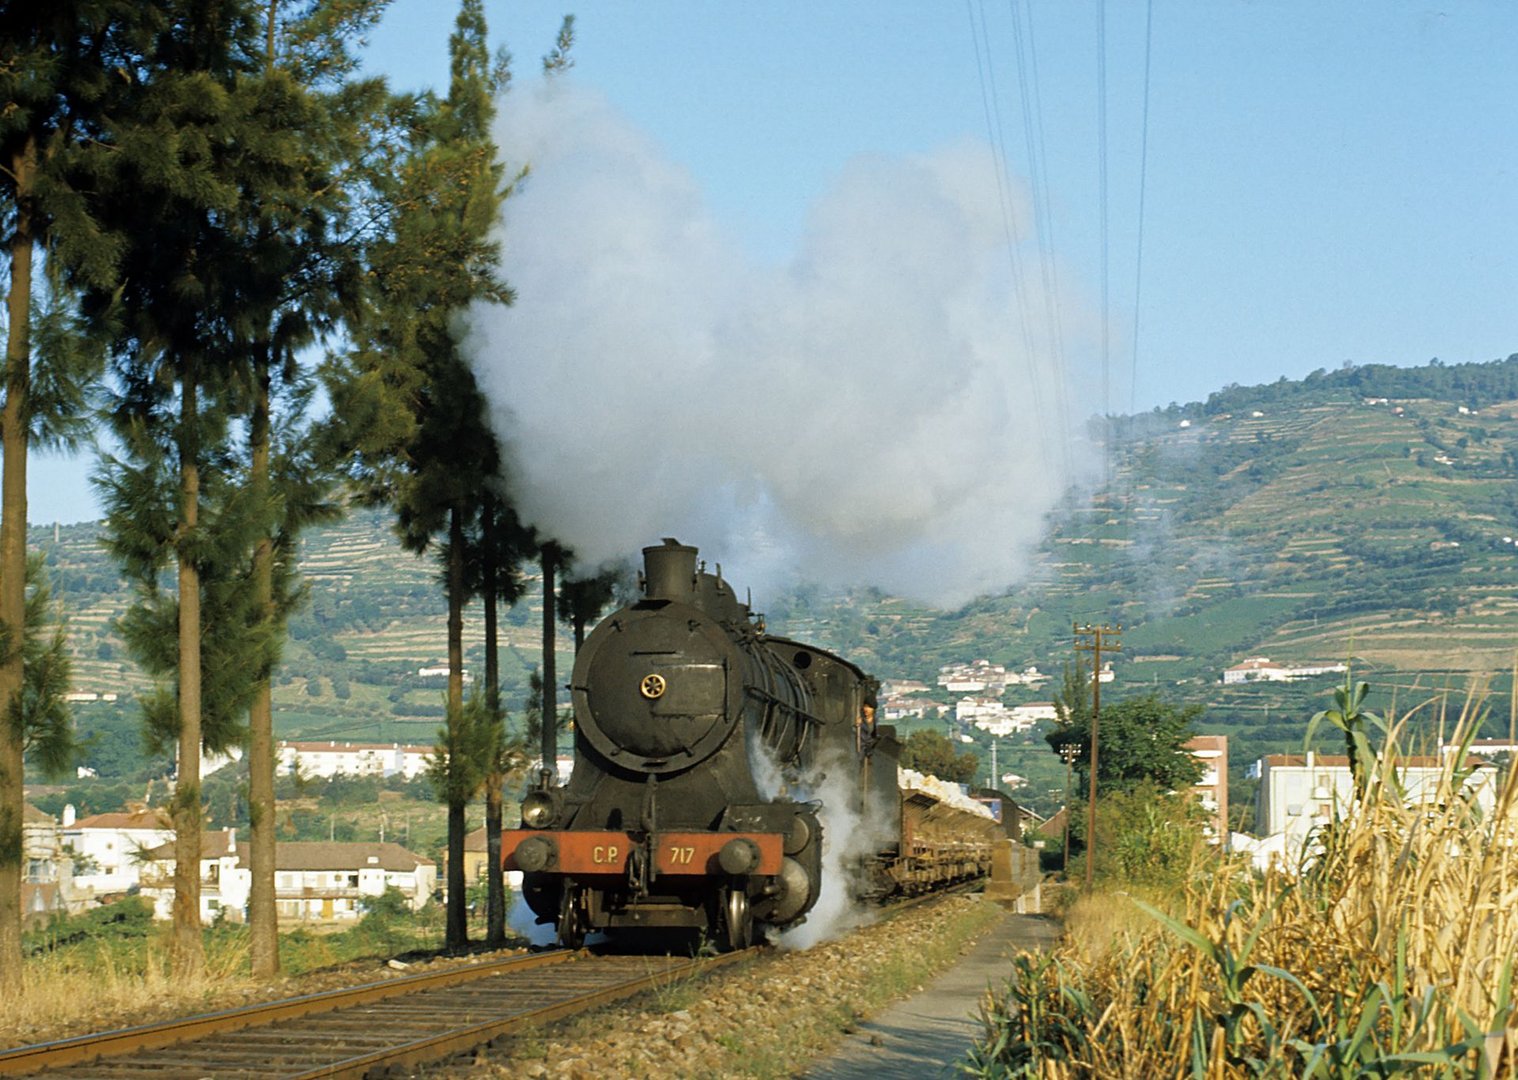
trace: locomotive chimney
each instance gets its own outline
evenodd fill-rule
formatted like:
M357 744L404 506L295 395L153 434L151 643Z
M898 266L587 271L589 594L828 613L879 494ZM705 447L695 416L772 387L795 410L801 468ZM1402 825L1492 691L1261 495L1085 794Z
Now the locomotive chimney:
M645 571L645 598L693 603L696 596L696 548L683 545L673 538L665 538L662 545L643 548Z

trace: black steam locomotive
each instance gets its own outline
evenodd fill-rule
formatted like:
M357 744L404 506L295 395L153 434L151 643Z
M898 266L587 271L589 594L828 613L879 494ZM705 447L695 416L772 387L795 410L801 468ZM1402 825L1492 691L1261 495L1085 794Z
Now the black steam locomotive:
M681 928L704 931L729 948L746 947L759 927L783 928L799 923L817 902L823 886L823 804L814 798L823 775L852 803L850 820L872 826L863 891L885 892L934 878L983 875L990 864L990 841L1002 835L991 822L954 834L949 851L928 836L915 838L898 785L898 745L892 728L876 724L877 682L854 665L821 648L770 635L721 575L697 566L697 549L670 540L644 550L643 598L605 618L587 638L576 659L571 685L575 725L575 766L567 786L555 787L550 775L522 801L522 828L503 835L504 866L523 871L523 897L542 923L555 923L561 944L579 946L588 932Z

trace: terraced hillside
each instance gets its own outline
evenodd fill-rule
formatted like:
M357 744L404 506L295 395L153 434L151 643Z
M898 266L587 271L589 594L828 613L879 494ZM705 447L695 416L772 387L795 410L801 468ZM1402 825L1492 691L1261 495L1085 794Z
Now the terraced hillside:
M1440 693L1457 701L1470 680L1490 676L1492 726L1505 733L1510 719L1508 688L1518 643L1518 402L1492 390L1518 384L1518 358L1471 369L1366 369L1266 387L1231 388L1202 403L1116 422L1109 490L1074 496L1052 524L1030 581L952 612L925 609L868 589L839 596L807 585L757 602L773 630L833 647L883 676L934 682L939 664L982 657L1020 669L1033 663L1054 675L1071 659L1071 622L1105 621L1125 626L1112 694L1155 688L1178 700L1208 705L1206 727L1239 735L1236 765L1259 751L1297 748L1303 726L1335 680L1324 676L1300 685L1222 685L1222 670L1252 655L1283 662L1345 660L1407 707ZM442 681L420 672L445 660L444 610L434 563L400 551L382 514L363 512L309 535L302 551L310 602L294 620L276 695L279 731L326 737L430 741L442 716ZM129 599L88 525L34 530L32 542L47 554L61 605L70 619L79 691L128 694L145 686L111 627ZM519 711L540 648L541 604L533 582L524 601L504 616L502 660L508 706ZM482 625L477 608L465 620L468 664L483 667ZM1010 701L1050 695L1047 686L1007 693ZM571 664L567 632L561 642L560 670ZM1022 751L1048 755L1035 738Z
M1177 533L1169 547L1194 550L1189 561L1156 561L1136 579L1156 587L1169 572L1174 602L1152 604L1142 595L1123 604L1136 628L1130 643L1216 659L1263 653L1281 661L1357 655L1376 667L1409 671L1489 672L1511 667L1518 642L1518 545L1518 488L1510 468L1518 438L1512 405L1476 410L1430 399L1368 404L1364 400L1320 404L1282 416L1214 417L1195 421L1189 429L1155 438L1131 456L1125 471L1136 496L1146 478L1155 500L1173 499L1172 521L1125 521L1140 545L1169 526ZM1241 459L1218 478L1212 493L1191 490L1184 468L1143 470L1144 453L1230 461L1242 450Z
M308 602L291 622L289 639L275 688L276 726L281 734L430 742L443 714L443 680L420 672L446 663L446 613L433 562L402 551L382 514L358 511L336 526L313 531L304 541L301 564L308 588ZM68 618L75 668L75 690L81 694L130 696L147 688L149 680L133 665L111 623L132 599L98 544L98 526L78 525L34 531L32 541L45 553L54 576L54 594ZM508 683L507 705L518 710L528 688L527 672L539 662L542 638L540 586L529 583L528 597L502 618L502 668ZM471 675L484 667L483 619L477 604L465 612L465 649ZM566 635L560 665L573 662Z

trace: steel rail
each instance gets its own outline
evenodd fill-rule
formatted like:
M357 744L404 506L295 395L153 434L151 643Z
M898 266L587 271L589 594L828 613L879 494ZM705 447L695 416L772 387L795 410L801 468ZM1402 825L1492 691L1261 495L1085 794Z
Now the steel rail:
M484 981L495 976L527 972L579 959L596 959L584 951L561 950L458 967L163 1022L0 1051L0 1077L94 1063L101 1072L117 1073L116 1060L133 1075L147 1075L140 1069L198 1068L195 1041L241 1031L241 1050L228 1045L202 1045L200 1063L210 1070L196 1075L214 1075L223 1070L297 1080L392 1075L484 1045L525 1029L582 1013L674 980L755 958L768 950L750 949L718 956L669 963L574 992L574 984L593 972L575 963L572 977L555 976L566 996L542 1004L543 987L525 986L514 992L538 999L519 1009L510 1002L512 991L495 999ZM315 1036L347 1045L349 1056L308 1067L266 1059L262 1068L245 1064L262 1043L289 1051L296 1042ZM893 903L882 909L886 921L912 908L979 887L974 880ZM477 1010L454 998L438 1004L400 999L435 991L478 995ZM324 1029L304 1036L272 1025L307 1017ZM616 976L615 965L631 958L606 957L607 967L593 977ZM384 1001L385 1019L365 1008ZM345 1019L344 1009L359 1010ZM152 1053L178 1046L169 1054ZM464 984L482 983L477 991Z
M507 971L523 971L563 962L582 954L567 949L509 958L386 980L188 1017L14 1048L0 1053L0 1076L9 1076L169 1046L194 1039L365 1004L422 991L462 984Z
M361 1055L305 1072L289 1075L282 1080L359 1080L370 1075L388 1075L391 1070L408 1068L465 1052L521 1030L586 1012L686 975L702 974L731 963L753 959L759 949L749 949L712 957L696 958L679 965L643 975L615 985L590 991L572 998L492 1021L460 1027L431 1037Z

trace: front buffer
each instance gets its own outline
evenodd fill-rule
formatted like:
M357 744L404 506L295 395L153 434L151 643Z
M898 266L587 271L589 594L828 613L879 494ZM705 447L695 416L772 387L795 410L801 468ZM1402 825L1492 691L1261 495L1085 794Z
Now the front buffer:
M801 864L786 854L788 834L775 832L662 831L641 838L632 832L610 830L525 830L504 831L501 846L505 868L523 871L523 897L542 921L557 922L559 943L578 948L590 930L694 929L710 931L726 949L742 949L753 943L755 921L783 924L794 920L811 900L811 879Z

